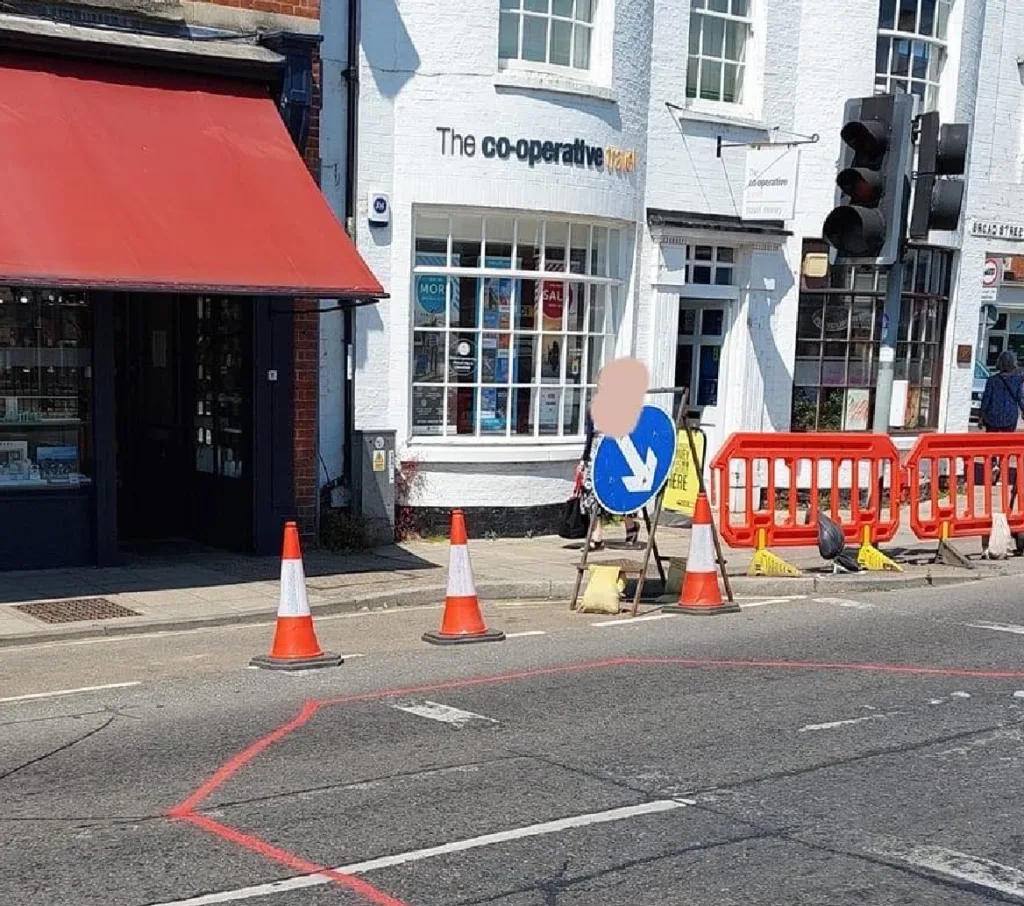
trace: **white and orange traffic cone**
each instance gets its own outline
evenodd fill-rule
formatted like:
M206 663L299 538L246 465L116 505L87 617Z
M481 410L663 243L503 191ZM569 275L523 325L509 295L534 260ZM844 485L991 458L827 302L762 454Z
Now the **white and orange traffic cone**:
M724 603L720 590L713 538L713 528L710 504L705 493L700 491L697 498L691 528L689 552L686 561L686 570L678 604L662 608L667 611L703 615L740 612L739 606L735 602Z
M275 634L269 656L260 655L251 659L250 666L278 670L299 670L340 665L344 661L340 655L323 651L318 643L308 602L298 529L295 522L286 522L284 530L279 604Z
M469 551L467 534L463 511L456 509L452 514L450 541L450 556L446 600L440 631L424 633L422 639L432 644L445 645L489 641L502 641L506 637L504 632L487 628L484 622L475 585Z

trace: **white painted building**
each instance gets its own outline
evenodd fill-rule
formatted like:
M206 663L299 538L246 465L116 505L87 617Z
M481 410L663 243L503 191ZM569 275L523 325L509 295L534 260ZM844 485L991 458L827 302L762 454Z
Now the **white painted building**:
M870 425L884 283L868 269L821 279L802 276L805 255L823 251L820 227L832 204L844 101L877 90L911 90L947 121L974 123L963 234L932 234L933 248L913 250L907 267L892 429L908 446L920 431L967 428L973 371L956 349L977 344L985 256L1024 251L1024 234L989 238L996 225L1023 222L1020 53L1024 8L1004 0L475 0L392 0L362 3L356 237L361 252L392 296L388 302L358 312L355 372L355 427L396 430L400 458L418 474L409 502L427 512L456 506L493 512L496 531L544 527L565 498L582 445L583 411L600 366L614 356L635 355L649 364L653 386L688 386L713 450L733 431L866 430ZM816 135L820 141L769 149L796 178L795 199L784 214L743 219L747 171L765 164L748 145L802 141ZM377 193L390 198L390 224L370 224L370 198ZM337 388L343 359L326 351L321 384ZM334 404L321 413L321 436L337 436L340 416ZM332 115L326 83L324 119Z

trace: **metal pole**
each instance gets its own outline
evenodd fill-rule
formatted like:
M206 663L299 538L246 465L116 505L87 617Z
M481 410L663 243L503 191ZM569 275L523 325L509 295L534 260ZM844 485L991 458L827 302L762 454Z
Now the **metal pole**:
M884 306L879 357L879 366L876 390L873 424L873 432L880 434L888 434L892 400L895 364L895 355L901 310L904 267L901 257L890 267Z

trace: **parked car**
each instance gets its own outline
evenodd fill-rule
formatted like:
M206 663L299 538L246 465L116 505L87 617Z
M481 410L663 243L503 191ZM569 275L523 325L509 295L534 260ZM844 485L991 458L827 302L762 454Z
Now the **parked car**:
M987 381L992 372L981 362L975 362L974 377L972 389L972 398L970 416L970 423L971 427L978 427L981 407L981 403Z

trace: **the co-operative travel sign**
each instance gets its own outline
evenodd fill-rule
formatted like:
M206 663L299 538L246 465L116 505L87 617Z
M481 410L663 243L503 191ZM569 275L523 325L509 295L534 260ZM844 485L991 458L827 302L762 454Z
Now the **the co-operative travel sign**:
M617 439L605 436L597 446L593 468L594 493L602 507L610 513L621 515L634 512L646 504L660 491L668 477L676 451L676 430L671 418L662 410L654 406L644 406L633 432L623 438Z

